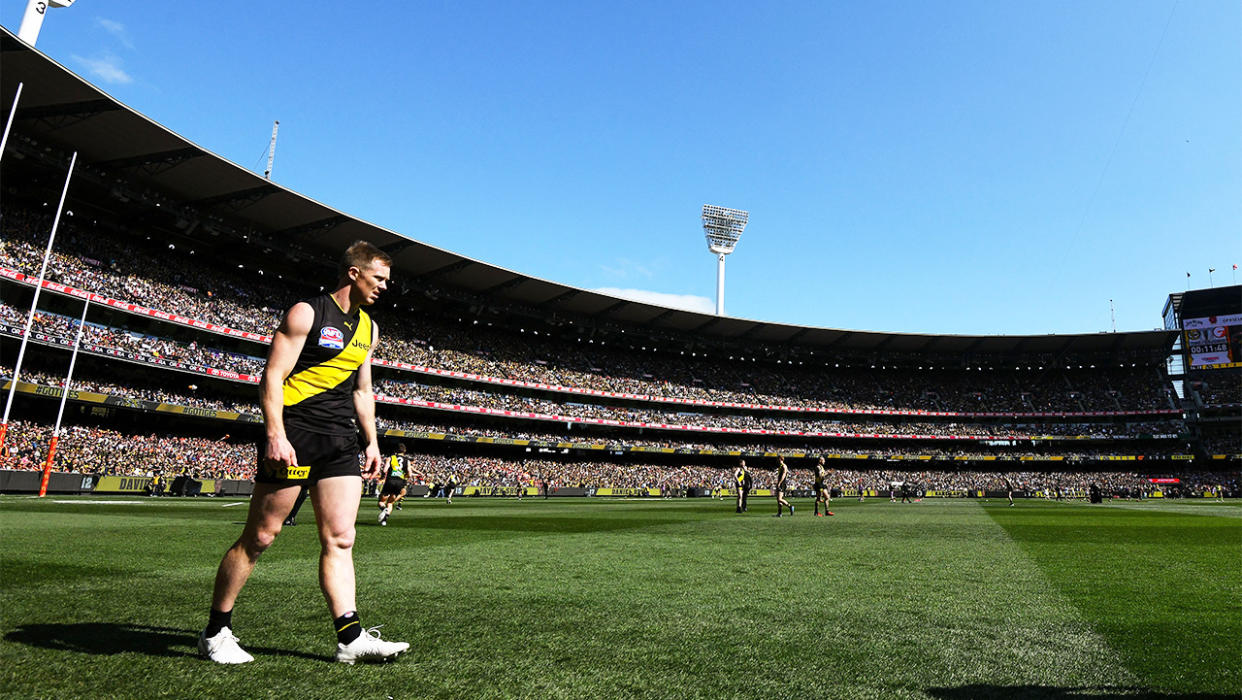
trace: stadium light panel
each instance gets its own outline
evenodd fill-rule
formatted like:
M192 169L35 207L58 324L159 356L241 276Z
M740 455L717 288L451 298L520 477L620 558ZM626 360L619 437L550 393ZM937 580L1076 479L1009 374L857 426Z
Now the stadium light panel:
M720 316L724 315L724 274L725 256L732 253L748 222L748 212L734 209L704 204L702 210L702 224L710 252L717 256L718 273L717 278L717 286L716 315Z
M703 227L710 252L718 254L727 254L731 253L739 240L748 222L748 212L744 211L711 205L703 205L702 216Z

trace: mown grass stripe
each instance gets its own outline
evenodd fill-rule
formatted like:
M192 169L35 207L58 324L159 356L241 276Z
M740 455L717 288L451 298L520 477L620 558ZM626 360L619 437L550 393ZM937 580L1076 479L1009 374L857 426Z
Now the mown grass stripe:
M1242 687L1242 526L1235 518L1202 518L1165 508L1083 507L1010 510L990 507L989 513L1039 566L1048 580L1120 654L1143 687L1169 692L1235 692Z

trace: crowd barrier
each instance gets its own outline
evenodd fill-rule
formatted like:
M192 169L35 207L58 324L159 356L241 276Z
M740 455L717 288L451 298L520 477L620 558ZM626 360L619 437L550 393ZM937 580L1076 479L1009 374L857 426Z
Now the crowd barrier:
M55 472L49 475L48 493L63 494L75 494L92 493L99 477L89 474ZM42 471L18 470L0 470L0 493L39 493L42 477Z
M146 495L151 492L152 477L114 476L77 473L54 472L49 475L48 492L61 495L80 494ZM247 480L225 479L195 479L184 476L179 476L164 485L163 495L174 496L249 496L253 491L253 482ZM0 493L39 493L42 476L42 472L37 470L0 470Z

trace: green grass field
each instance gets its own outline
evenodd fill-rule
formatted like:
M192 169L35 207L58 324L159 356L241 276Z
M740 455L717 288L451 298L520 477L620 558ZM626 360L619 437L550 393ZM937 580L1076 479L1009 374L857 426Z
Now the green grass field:
M951 501L900 505L881 500L835 502L833 518L812 518L810 501L800 501L797 517L775 519L772 499L757 499L744 517L723 501L491 500L410 500L385 529L375 524L371 500L363 503L355 552L361 620L368 626L384 623L383 636L411 642L411 652L392 664L350 667L331 663L335 640L316 581L316 534L309 523L287 529L260 562L234 612L234 628L256 662L225 668L198 659L195 650L219 556L238 534L246 506L224 499L75 498L4 496L0 498L0 693L7 697L278 697L282 698L533 697L1149 698L1234 697L1242 690L1242 503L1182 502L1104 505Z

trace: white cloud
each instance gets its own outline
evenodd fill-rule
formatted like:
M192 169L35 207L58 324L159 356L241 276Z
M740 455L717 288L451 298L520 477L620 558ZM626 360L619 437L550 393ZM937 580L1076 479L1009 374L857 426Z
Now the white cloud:
M671 294L646 290L603 287L590 290L598 293L662 307L673 308L702 313L715 314L715 305L714 301L705 297L694 295Z
M103 18L96 18L96 24L110 34L126 48L133 50L134 46L129 36L125 27L122 23Z
M601 268L608 276L619 279L625 279L632 276L650 279L655 273L652 265L623 257L616 259L614 265L600 264ZM657 266L663 261L656 261Z
M95 57L85 57L74 54L72 59L84 66L87 72L105 83L114 84L128 84L133 82L133 78L123 68L123 62L118 56L108 53Z

